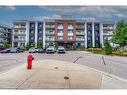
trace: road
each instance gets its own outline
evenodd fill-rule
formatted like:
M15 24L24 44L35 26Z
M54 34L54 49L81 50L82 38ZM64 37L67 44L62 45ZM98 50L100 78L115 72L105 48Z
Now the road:
M127 79L127 59L126 57L110 56L94 54L88 52L80 51L67 51L66 54L56 54L58 53L53 54L49 54L41 53L43 54L34 53L33 55L35 59L35 61L38 60L48 59L49 60L60 60L70 62L72 64L79 64L87 66L98 70L113 74L125 79ZM24 64L25 67L26 63L26 60L28 53L26 52L24 53L17 53L0 54L0 73L6 72L6 71L14 68L19 65Z

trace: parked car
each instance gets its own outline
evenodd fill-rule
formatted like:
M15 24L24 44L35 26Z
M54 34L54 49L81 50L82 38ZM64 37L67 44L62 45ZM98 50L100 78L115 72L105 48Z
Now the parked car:
M34 48L36 54L38 51L40 50L38 48Z
M57 53L65 53L65 48L63 46L59 46L57 50Z
M10 53L19 53L19 49L17 48L11 48L10 51Z
M45 49L41 48L39 48L38 51L38 53L44 53L45 51Z
M54 46L50 46L46 49L46 53L55 53L56 51L56 50Z
M0 53L10 53L10 48L2 50L1 49Z
M36 53L35 48L31 48L27 51L29 51L29 53L35 53L35 51Z

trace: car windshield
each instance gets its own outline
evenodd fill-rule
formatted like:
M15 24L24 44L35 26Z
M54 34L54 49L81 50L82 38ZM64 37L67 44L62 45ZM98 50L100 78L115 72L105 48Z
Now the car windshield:
M64 49L64 47L60 46L59 45L58 49Z

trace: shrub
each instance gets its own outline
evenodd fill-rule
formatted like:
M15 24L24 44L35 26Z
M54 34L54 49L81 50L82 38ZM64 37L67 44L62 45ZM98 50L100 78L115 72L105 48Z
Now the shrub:
M112 54L112 48L109 43L107 38L106 38L105 42L104 46L105 44L104 51L106 55L111 54Z

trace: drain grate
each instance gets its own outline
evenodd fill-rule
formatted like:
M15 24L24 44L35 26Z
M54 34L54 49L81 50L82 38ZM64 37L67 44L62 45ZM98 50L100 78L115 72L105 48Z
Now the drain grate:
M58 67L55 67L55 69L58 69Z
M66 80L70 78L66 76L63 78L66 79Z

